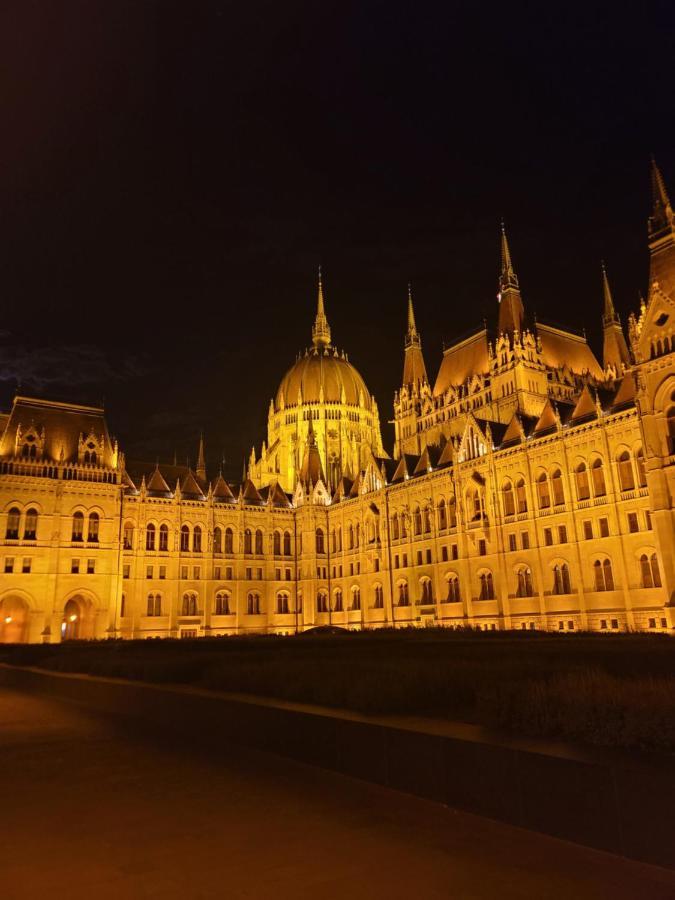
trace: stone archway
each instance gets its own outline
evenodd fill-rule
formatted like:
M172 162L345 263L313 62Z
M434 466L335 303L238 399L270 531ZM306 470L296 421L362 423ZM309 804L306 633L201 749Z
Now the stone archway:
M82 595L78 594L69 598L65 603L61 626L61 641L92 638L94 622L93 606L90 600Z
M25 643L28 639L29 607L25 600L15 594L3 598L0 602L0 643Z

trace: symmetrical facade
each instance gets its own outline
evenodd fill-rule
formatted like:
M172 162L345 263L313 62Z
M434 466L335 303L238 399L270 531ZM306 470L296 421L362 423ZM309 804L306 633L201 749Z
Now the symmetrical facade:
M208 478L201 445L196 468L128 462L109 435L102 409L20 397L0 420L0 641L57 641L69 638L227 635L259 632L290 633L321 625L362 628L435 624L500 629L673 631L675 621L675 219L660 173L652 166L654 209L649 221L650 277L647 299L629 320L627 343L603 269L603 361L599 363L584 337L557 326L529 321L504 231L496 329L483 328L445 350L434 386L430 383L409 295L403 379L394 401L395 444L391 458L383 450L377 405L360 374L332 344L321 282L311 346L287 372L270 406L267 441L239 485Z

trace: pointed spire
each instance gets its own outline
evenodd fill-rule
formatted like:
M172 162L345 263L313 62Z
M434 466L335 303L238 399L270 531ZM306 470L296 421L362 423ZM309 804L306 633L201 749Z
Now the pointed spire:
M413 307L412 286L410 281L408 284L408 338L418 337Z
M603 314L603 324L606 325L612 322L618 322L619 319L614 306L604 261L602 260L601 265L603 285L603 295L604 299Z
M200 434L198 457L196 472L197 477L205 480L206 478L205 456L204 451L204 437L203 430Z
M404 357L403 385L417 385L428 380L425 364L421 348L421 338L416 326L414 313L411 283L408 283L408 297L407 330L404 345L405 352Z
M500 334L512 334L516 331L521 332L523 328L524 318L524 309L520 292L518 279L513 266L503 220L501 226L501 264L498 299L499 305L499 313L498 330Z
M318 278L318 288L317 311L314 325L312 329L312 337L314 345L317 349L330 346L331 342L331 332L325 312L321 267L319 265Z

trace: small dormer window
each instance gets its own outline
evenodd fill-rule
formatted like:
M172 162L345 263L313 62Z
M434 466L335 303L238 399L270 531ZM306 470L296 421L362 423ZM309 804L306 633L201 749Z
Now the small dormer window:
M665 325L669 319L669 315L666 313L662 313L655 319L655 324L660 327Z
M96 445L91 441L87 443L83 459L85 464L97 465L97 460Z
M37 447L35 441L35 436L29 433L26 437L21 450L21 455L23 458L34 459L37 457Z

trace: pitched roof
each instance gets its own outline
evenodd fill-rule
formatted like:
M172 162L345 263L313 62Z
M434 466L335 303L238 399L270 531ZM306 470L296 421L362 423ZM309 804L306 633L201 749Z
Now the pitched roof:
M203 497L204 493L201 487L198 483L194 475L189 468L180 485L182 495L189 497Z
M576 423L580 420L584 420L593 418L597 416L597 410L595 401L591 394L587 384L583 389L571 414L571 421Z
M547 399L539 418L534 426L533 433L539 435L556 430L558 426L558 418L550 399Z
M146 483L146 488L148 492L152 493L167 494L172 493L167 483L161 473L157 464L157 466Z
M229 501L234 500L234 494L220 472L218 477L212 485L212 494L214 498L218 500Z
M439 371L433 391L434 397L442 394L451 386L456 386L464 383L472 376L478 374L487 374L489 370L489 365L487 331L483 328L474 334L450 347L445 350Z
M536 331L542 347L542 353L544 364L552 368L558 368L566 366L573 372L579 375L588 373L595 378L603 379L603 370L584 337L559 328L541 323L537 323Z
M635 405L635 396L636 398L635 383L633 377L629 372L623 378L613 399L611 409L616 410Z
M249 477L247 478L241 487L241 497L245 502L254 503L262 503L263 501L261 495Z

